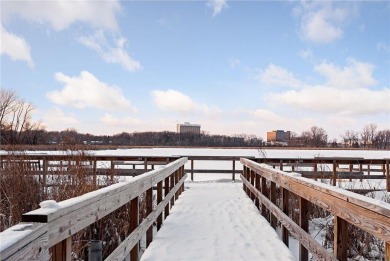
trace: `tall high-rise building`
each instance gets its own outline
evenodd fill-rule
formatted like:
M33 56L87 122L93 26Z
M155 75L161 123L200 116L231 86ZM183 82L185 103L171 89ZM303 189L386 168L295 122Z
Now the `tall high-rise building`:
M196 134L200 134L201 125L197 124L192 124L188 122L183 123L185 124L177 124L177 133L181 133Z

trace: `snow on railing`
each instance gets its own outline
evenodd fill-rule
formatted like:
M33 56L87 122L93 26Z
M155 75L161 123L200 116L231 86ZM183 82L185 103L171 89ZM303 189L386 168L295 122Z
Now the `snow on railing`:
M121 182L80 196L59 202L47 201L41 203L41 208L30 212L23 215L21 223L0 233L1 242L0 247L0 254L1 260L70 260L71 252L71 239L73 235L124 205L130 202L130 221L132 232L114 251L107 260L123 260L129 255L133 258L138 259L139 240L146 233L147 246L151 243L153 236L152 224L157 221L158 230L178 197L184 190L184 181L187 177L184 173L184 166L188 159L180 158L160 169L151 171L125 182ZM146 211L147 216L139 225L139 196L146 191ZM153 188L157 184L157 208L153 211Z
M275 229L279 220L282 226L282 239L288 247L289 241L289 233L295 237L300 243L299 260L308 260L308 251L319 260L347 260L348 242L348 224L354 225L375 237L385 242L385 255L384 260L390 260L390 204L357 194L335 187L302 177L300 174L288 173L281 170L274 169L269 165L257 163L244 158L239 161L245 166L241 178L243 182L243 189L254 202L261 213ZM309 219L308 215L309 201L334 215L334 254L329 252L308 233L309 225ZM289 215L292 201L291 193L297 195L299 203L299 221L297 225ZM279 199L277 202L277 188L281 189Z

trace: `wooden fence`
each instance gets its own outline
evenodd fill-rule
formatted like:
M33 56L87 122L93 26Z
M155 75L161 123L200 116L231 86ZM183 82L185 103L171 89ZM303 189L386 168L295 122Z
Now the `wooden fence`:
M366 197L354 194L344 190L327 185L305 178L295 176L280 170L275 170L270 166L242 158L240 162L244 165L244 170L242 175L243 187L248 196L253 200L263 216L269 221L274 228L279 220L282 226L282 239L287 246L289 243L289 234L293 235L300 243L300 247L299 260L308 260L308 251L319 260L347 260L348 242L348 226L353 225L384 241L385 243L385 260L390 260L390 209L389 204L379 202ZM309 202L313 203L323 209L334 215L334 251L332 253L325 249L313 238L308 234L309 222L308 212ZM291 202L292 194L298 196L299 206L299 222L295 223L289 215L289 207ZM279 207L277 205L277 188L280 192Z
M122 260L130 255L131 260L138 260L139 242L142 236L146 234L146 244L149 245L153 239L152 225L155 221L159 230L175 201L184 190L184 181L186 177L184 166L188 158L181 158L167 164L164 168L152 171L136 177L130 181L118 183L83 195L78 197L63 201L52 207L38 209L24 214L21 223L2 232L0 236L6 240L1 244L0 253L1 260L71 260L71 239L73 235L124 205L130 202L130 221L132 232L109 256L106 260ZM139 196L145 192L147 217L139 224ZM157 208L152 209L152 191L155 186L157 191Z
M315 179L329 179L332 185L336 186L338 179L357 179L361 180L366 179L381 179L386 181L385 189L390 193L390 170L389 165L390 159L369 159L354 157L326 157L304 158L259 158L243 156L200 156L188 155L162 156L86 155L58 155L36 154L21 154L19 155L0 155L0 170L5 166L15 164L20 164L25 168L30 168L32 173L39 174L44 186L48 175L67 174L71 173L75 166L83 165L92 176L108 174L118 176L136 176L154 169L156 165L164 165L181 157L187 157L190 165L186 167L185 172L190 174L191 180L194 180L196 174L230 174L233 181L236 179L236 174L242 174L242 167L237 164L241 158L251 159L259 163L264 163L288 172L299 172L304 177ZM205 161L222 162L226 163L231 162L231 165L223 169L219 167L213 169L205 168L199 168L200 163ZM99 163L105 167L98 166Z

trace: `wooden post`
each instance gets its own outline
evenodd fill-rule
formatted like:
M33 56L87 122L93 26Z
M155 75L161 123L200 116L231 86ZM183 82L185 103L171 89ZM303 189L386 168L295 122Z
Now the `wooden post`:
M175 182L175 176L173 172L170 176L170 186L169 191L171 191L174 186ZM174 195L171 199L170 209L171 208L172 208L175 202L175 198Z
M254 170L250 170L250 182L252 186L255 186L255 174ZM253 203L255 199L256 198L254 193L251 192L250 197L252 201Z
M181 178L183 178L185 174L184 164L181 168ZM185 188L184 183L183 181L182 188L182 192L184 192Z
M70 261L71 259L71 241L72 237L70 235L70 237L63 240L52 247L50 249L52 256L51 256L53 261Z
M163 186L162 181L161 181L157 183L157 204L158 206L161 202L163 198ZM162 223L162 212L157 218L157 230L160 230Z
M279 169L282 170L283 170L283 161L281 158L279 165Z
M175 171L174 174L175 178L175 182L174 185L176 185L178 183L179 179L179 172L180 170L179 169ZM175 194L175 200L177 200L179 196L179 190L177 190Z
M336 184L337 174L337 165L336 160L333 160L333 171L332 182L332 186L336 186L337 182Z
M383 260L387 261L390 261L390 242L385 242L385 259Z
M258 173L255 173L255 187L257 191L261 191L260 176ZM256 207L260 210L260 202L258 198L256 196L255 203Z
M95 158L92 163L93 165L93 174L92 172L93 178L93 182L96 186L97 184L97 161Z
M305 199L301 197L299 197L299 224L302 229L307 232L309 231L309 226L308 207L308 201ZM308 251L301 243L299 246L299 261L307 261L308 259Z
M390 192L390 175L389 164L389 160L386 160L386 185L387 183L386 188L387 192Z
M341 261L347 261L347 257L348 237L348 222L337 216L334 216L334 254L337 259Z
M136 198L132 199L130 203L130 232L132 232L138 227L139 223L139 199L137 196ZM130 253L130 257L131 261L135 261L134 260L138 261L139 257L139 242L137 242L137 243L132 249Z
M146 204L146 215L148 215L152 212L153 204L153 188L151 188L146 191L146 198L145 196ZM148 247L152 241L153 239L153 225L152 225L147 229L146 234L146 247Z
M367 174L370 175L370 164L367 164Z
M353 172L353 164L349 164L349 171L352 172ZM351 177L349 181L352 182L352 178Z
M170 178L169 176L165 178L164 185L164 196L166 197L168 194L170 190L169 187L170 183L169 178ZM169 203L165 206L164 217L165 220L169 214L169 212L170 208Z
M270 198L271 202L275 205L276 205L276 183L271 181ZM270 212L271 224L271 225L275 230L277 226L277 220L275 216Z
M247 168L246 166L243 166L243 176L246 180L246 176ZM247 193L247 189L245 184L243 181L243 189L245 193Z
M194 161L192 158L191 163L191 181L194 181Z
M261 191L264 196L268 198L267 187L266 183L266 179L265 177L261 177ZM267 213L266 206L263 204L262 203L261 212L264 218L265 217L269 222L269 216L268 218Z
M359 172L363 173L362 172L363 168L363 164L361 162L359 165ZM362 182L362 179L360 179L360 182Z
M144 160L144 170L147 171L148 161L146 157Z
M317 163L314 163L314 173L317 174L318 170L318 167ZM316 182L317 180L317 175L315 177Z
M289 204L288 200L289 196L289 192L287 189L281 188L282 200L282 209L284 213L288 216L289 216ZM284 243L288 248L289 245L289 233L286 227L282 225L282 239Z
M235 160L233 160L232 165L232 180L235 181Z
M48 171L48 161L45 157L43 160L43 186L42 190L43 188L43 192L45 195L46 191L46 184L47 180L46 182Z

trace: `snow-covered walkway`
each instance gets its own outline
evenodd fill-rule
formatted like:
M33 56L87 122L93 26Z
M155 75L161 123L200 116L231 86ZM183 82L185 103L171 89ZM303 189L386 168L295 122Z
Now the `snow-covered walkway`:
M142 261L158 260L254 260L258 261L265 260L270 261L275 260L295 260L292 253L282 242L266 220L260 214L255 206L246 195L242 188L242 183L235 183L229 182L219 183L215 182L209 183L186 182L186 190L175 203L168 218L164 221L163 226L141 258Z

